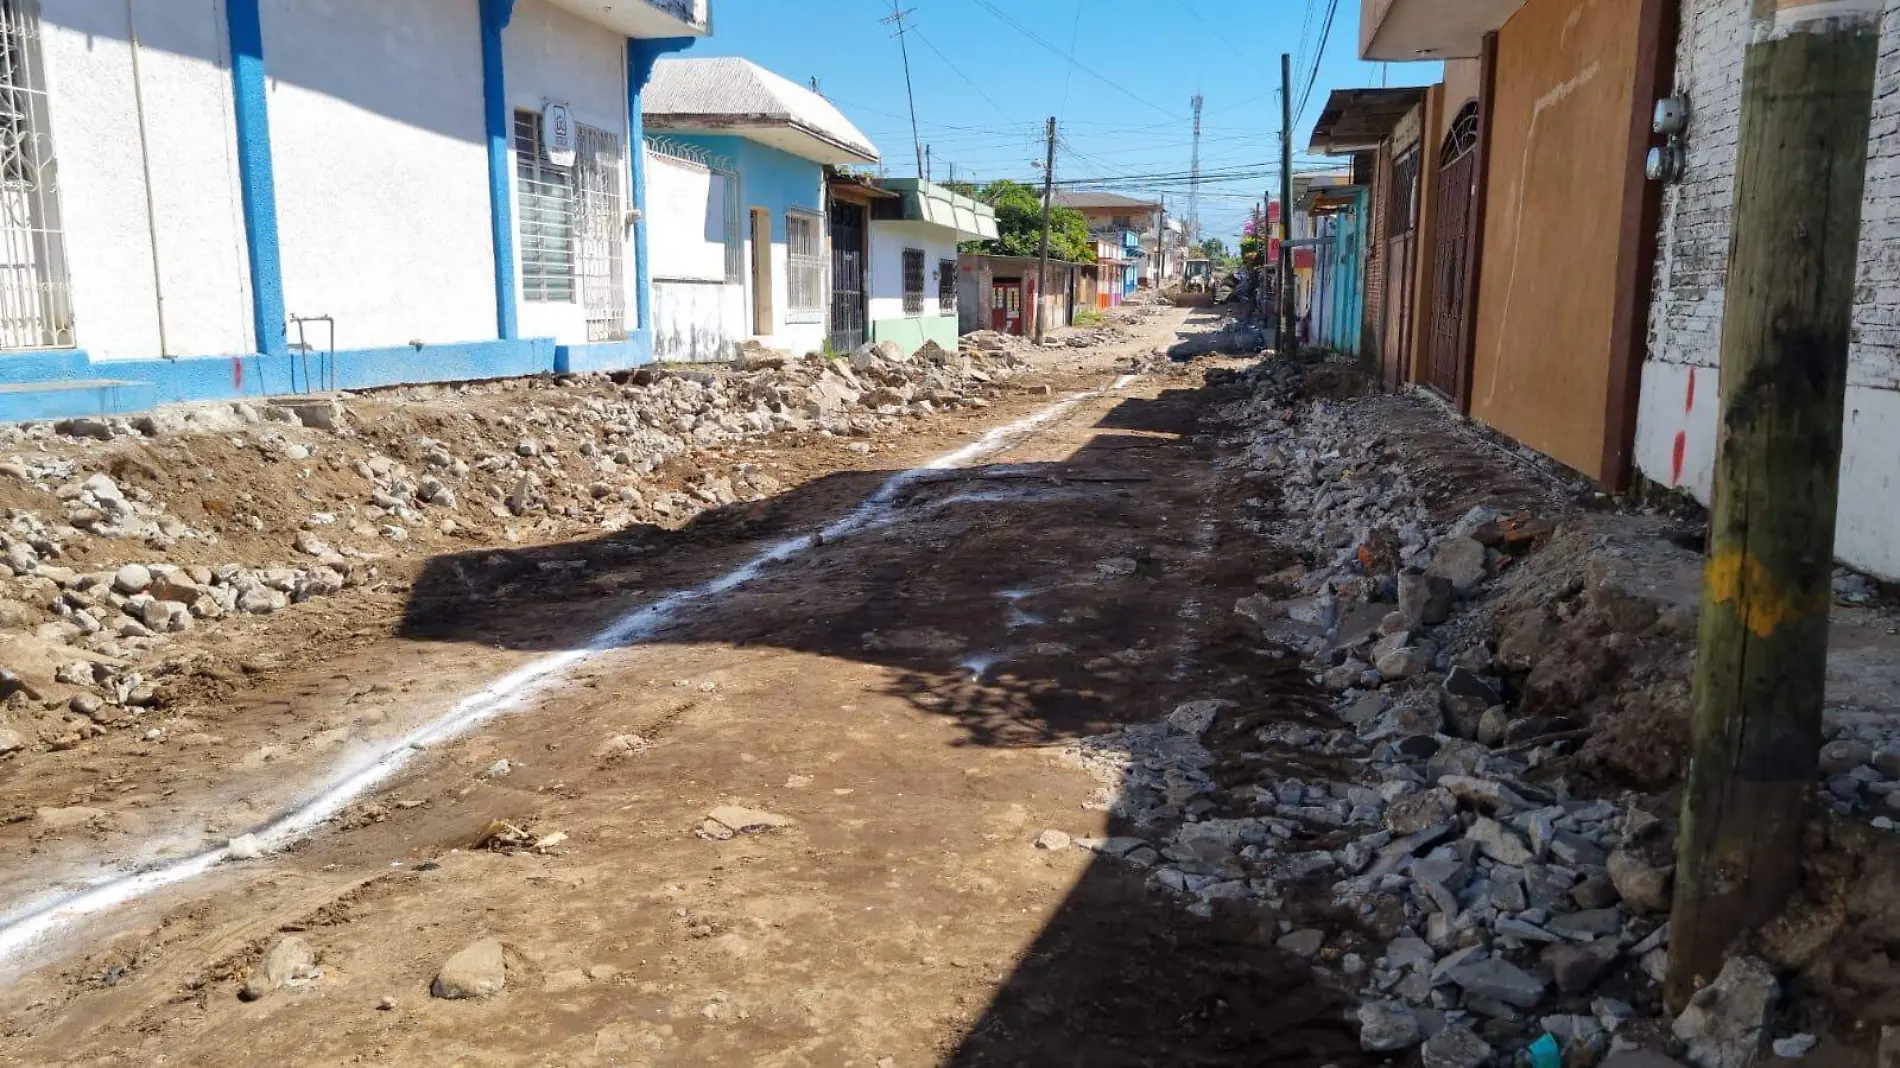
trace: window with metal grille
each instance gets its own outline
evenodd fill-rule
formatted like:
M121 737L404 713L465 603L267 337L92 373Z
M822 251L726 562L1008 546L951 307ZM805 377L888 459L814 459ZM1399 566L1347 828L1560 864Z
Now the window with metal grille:
M575 265L575 190L571 168L556 167L547 160L540 113L524 109L515 112L515 141L521 293L526 301L552 303L574 303L576 296Z
M0 349L66 347L74 344L68 281L40 44L39 3L35 0L0 0Z
M939 260L938 289L938 299L939 315L953 315L957 313L958 305L958 261L949 259Z
M923 250L908 248L903 250L903 281L904 285L903 304L905 314L911 316L922 315L924 306L926 257Z
M576 123L579 150L575 175L577 190L577 257L581 296L586 312L589 342L616 341L626 339L623 264L625 221L621 176L624 170L620 138L612 132Z
M791 209L786 215L789 297L787 311L793 315L822 317L824 310L824 275L826 266L822 238L824 221L821 215Z
M1392 179L1388 187L1387 227L1389 235L1396 237L1409 233L1417 227L1417 212L1418 182L1421 158L1419 148L1415 145L1399 157L1392 165Z

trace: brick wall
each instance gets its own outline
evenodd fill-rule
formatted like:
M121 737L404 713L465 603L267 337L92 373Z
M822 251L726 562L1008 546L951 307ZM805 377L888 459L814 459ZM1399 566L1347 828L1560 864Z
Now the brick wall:
M1372 168L1374 176L1369 195L1370 222L1365 246L1365 298L1362 315L1360 353L1362 359L1376 368L1383 363L1382 342L1379 326L1382 320L1385 293L1386 229L1387 198L1384 191L1390 179L1390 158L1388 142L1380 145L1375 153Z
M1683 0L1675 88L1688 102L1687 163L1684 179L1665 189L1638 430L1637 463L1644 475L1664 485L1684 487L1706 502L1712 477L1718 409L1718 371L1738 134L1743 54L1749 32L1748 0ZM1900 575L1900 545L1885 536L1900 514L1900 391L1900 0L1886 0L1869 158L1850 362L1839 554L1845 560L1889 576Z

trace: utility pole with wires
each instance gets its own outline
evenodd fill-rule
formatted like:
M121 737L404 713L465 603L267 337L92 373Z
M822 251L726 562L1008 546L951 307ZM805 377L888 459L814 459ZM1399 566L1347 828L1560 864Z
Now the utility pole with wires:
M1200 154L1202 135L1202 118L1204 97L1198 93L1191 98L1193 120L1189 198L1185 223L1187 241L1191 246L1199 236L1199 207L1201 176L1201 163Z
M1682 801L1665 1000L1676 1011L1720 972L1736 945L1781 916L1804 877L1803 856L1820 762L1844 413L1869 136L1880 51L1882 0L1757 0L1743 56L1733 218L1721 336L1720 414L1695 667L1690 759Z
M1282 110L1280 187L1281 230L1280 251L1277 266L1277 286L1279 303L1277 349L1281 353L1291 352L1295 344L1290 240L1292 236L1291 221L1292 128L1293 114L1290 92L1291 74L1291 56L1287 53L1281 53L1281 88Z
M1043 312L1048 270L1053 197L1053 174L1055 158L1057 119L1052 115L1047 122L1047 153L1044 175L1043 215L1042 220L1037 285L1033 310L1035 320L1034 339L1039 345L1045 340L1046 334L1045 316Z
M903 19L913 12L900 9L898 0L892 0L893 15L881 21L887 24L895 23L903 64L910 117L913 133L913 140L919 177L923 177L925 173L924 152L919 132L911 74L909 64L906 38L907 28Z
M924 164L922 176L926 181L931 181L933 168L932 149L931 145L925 145L924 154Z

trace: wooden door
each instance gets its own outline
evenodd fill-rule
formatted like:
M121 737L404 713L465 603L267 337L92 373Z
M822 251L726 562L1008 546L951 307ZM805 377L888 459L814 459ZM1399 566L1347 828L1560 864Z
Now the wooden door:
M1440 175L1432 250L1432 304L1424 383L1455 402L1460 402L1468 373L1467 356L1471 312L1467 302L1470 238L1475 211L1478 153L1478 106L1475 101L1464 105L1440 150Z
M765 336L774 333L772 252L772 217L768 210L761 208L751 208L751 267L753 298L753 331L755 335Z
M1413 146L1399 155L1392 165L1386 214L1385 287L1383 336L1381 340L1382 378L1387 389L1396 389L1403 385L1408 375L1415 313L1413 305L1420 154L1420 147Z

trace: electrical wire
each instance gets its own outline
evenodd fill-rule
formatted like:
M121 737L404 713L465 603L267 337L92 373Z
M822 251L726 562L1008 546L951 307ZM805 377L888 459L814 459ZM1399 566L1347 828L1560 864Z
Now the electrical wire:
M980 97L1007 120L1012 119L1010 115L973 80L965 73L917 27L912 26L910 31L935 54Z
M1178 120L1182 117L1133 93L1118 82L1103 75L1077 60L1072 53L1064 52L1021 24L989 0L971 0L995 17L1051 53L1067 60L1077 69L1139 103Z
M1339 0L1329 0L1326 16L1321 28L1318 43L1305 87L1298 99L1298 103L1294 110L1295 122L1299 121L1304 114L1324 59L1330 33L1339 4Z

